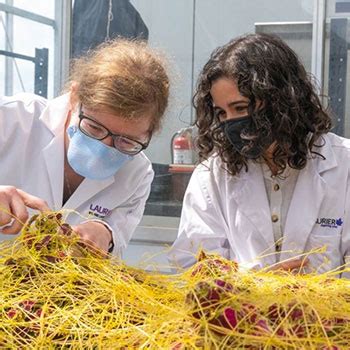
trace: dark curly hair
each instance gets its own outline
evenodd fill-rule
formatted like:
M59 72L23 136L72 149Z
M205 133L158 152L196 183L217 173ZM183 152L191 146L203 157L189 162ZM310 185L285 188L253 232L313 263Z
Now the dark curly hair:
M260 143L262 135L267 138L272 137L276 143L273 154L273 161L280 175L287 165L295 169L301 169L305 167L309 155L320 155L314 147L317 140L331 129L332 124L330 116L322 106L321 102L315 91L312 77L308 74L293 50L277 37L264 34L250 34L239 37L216 49L200 73L193 103L196 110L196 124L198 128L198 135L197 144L200 162L206 159L215 152L221 157L227 171L234 176L244 168L248 171L248 160L234 149L222 131L219 120L215 115L210 90L213 82L222 77L234 79L241 94L249 99L248 112L252 117L253 128L247 136L252 148L255 140ZM262 101L263 111L256 112L256 101Z

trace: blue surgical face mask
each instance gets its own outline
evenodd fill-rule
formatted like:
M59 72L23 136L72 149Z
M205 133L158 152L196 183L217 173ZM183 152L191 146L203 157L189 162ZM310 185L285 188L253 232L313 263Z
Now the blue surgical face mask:
M109 146L98 140L92 138L82 133L78 127L73 125L67 129L67 133L70 139L67 155L67 159L69 164L76 173L89 179L98 180L103 180L113 175L129 160L133 158L132 156L122 153L115 148Z

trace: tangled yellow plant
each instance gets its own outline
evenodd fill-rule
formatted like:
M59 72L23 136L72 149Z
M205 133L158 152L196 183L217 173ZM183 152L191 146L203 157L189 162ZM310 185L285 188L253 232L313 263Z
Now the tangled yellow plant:
M214 255L200 254L198 263L188 270L176 275L164 275L160 273L152 273L126 266L122 261L114 258L104 259L80 241L64 220L61 213L43 213L32 218L24 227L20 236L14 240L2 242L0 248L0 349L11 349L191 349L348 349L350 342L350 281L339 279L331 274L311 275L276 274L271 271L240 271L235 263Z

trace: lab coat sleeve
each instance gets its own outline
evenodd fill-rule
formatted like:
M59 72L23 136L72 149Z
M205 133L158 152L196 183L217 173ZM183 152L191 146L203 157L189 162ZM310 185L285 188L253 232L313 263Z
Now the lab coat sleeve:
M224 217L221 208L218 189L212 178L210 170L201 168L202 169L196 169L193 174L190 181L184 198L178 236L168 254L168 258L171 264L177 268L187 268L195 263L198 251L202 249L208 252L215 252L226 258L230 258L230 250L226 234L227 229Z
M146 171L146 173L139 174L139 179L133 188L130 184L130 188L134 190L131 195L124 205L114 209L109 217L103 220L111 227L114 246L112 253L113 255L121 257L123 251L126 247L133 233L140 221L143 215L145 204L150 192L150 188L154 175L151 164Z

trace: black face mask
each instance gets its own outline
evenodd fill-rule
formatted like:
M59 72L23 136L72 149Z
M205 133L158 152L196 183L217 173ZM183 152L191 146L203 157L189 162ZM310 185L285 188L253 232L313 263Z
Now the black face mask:
M251 116L247 115L242 117L226 120L228 121L223 121L220 125L227 138L232 145L234 149L244 157L250 159L256 159L260 157L266 149L272 142L272 137L266 138L258 133L258 137L252 140L242 138L242 135L247 134L248 136L250 132L254 131L255 127Z

